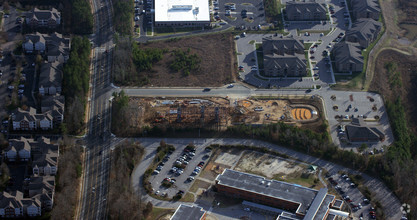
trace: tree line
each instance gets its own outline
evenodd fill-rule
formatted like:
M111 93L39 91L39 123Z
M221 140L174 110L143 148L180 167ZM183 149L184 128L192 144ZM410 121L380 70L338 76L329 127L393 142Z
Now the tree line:
M70 3L72 7L71 14L71 21L72 30L74 34L89 34L93 33L93 16L90 5L88 0L70 0Z
M132 7L134 4L133 0L115 0L111 2L114 4L113 5L113 9L114 13L113 18L113 25L115 28L116 32L123 36L126 35L131 35L132 31L132 27L134 8Z
M89 87L89 75L90 71L89 66L90 62L91 46L89 40L85 37L80 37L76 36L72 39L70 55L67 63L64 66L63 71L64 75L63 80L63 93L66 99L65 104L64 133L77 134L85 128L85 109Z

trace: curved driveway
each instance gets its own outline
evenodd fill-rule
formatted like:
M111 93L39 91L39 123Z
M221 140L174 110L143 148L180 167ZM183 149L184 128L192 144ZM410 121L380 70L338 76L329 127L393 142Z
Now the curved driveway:
M359 174L363 177L365 186L367 186L373 195L375 199L381 203L386 219L401 219L402 215L400 209L401 204L397 197L379 180L368 175L339 165L328 161L307 155L293 150L263 141L248 139L228 139L224 138L220 139L178 139L171 138L167 139L163 139L169 144L178 145L186 145L193 141L195 145L204 147L212 144L229 145L234 145L241 144L251 146L264 147L287 155L293 158L307 163L316 165L329 171L330 174L334 174L342 170L354 174ZM140 192L144 201L151 201L155 206L159 207L176 208L182 202L170 202L157 200L147 195L141 186L141 182L142 176L152 160L158 146L162 138L139 138L137 139L145 148L145 155L143 161L136 166L132 174L132 181L131 183L136 192ZM198 204L204 208L209 208L211 204Z

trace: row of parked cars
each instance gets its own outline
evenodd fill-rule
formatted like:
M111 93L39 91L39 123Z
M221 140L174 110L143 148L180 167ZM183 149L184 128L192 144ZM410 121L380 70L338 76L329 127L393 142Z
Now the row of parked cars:
M335 186L335 188L342 197L342 199L348 203L355 212L362 209L364 205L366 205L370 203L370 201L366 198L363 199L360 203L356 203L351 199L347 193L338 183L338 182L331 177L327 178L331 184ZM356 184L352 182L350 178L345 174L341 174L341 178L343 182L344 181L348 184L350 188L357 188ZM370 206L369 214L372 220L376 218L376 212L374 208ZM363 213L361 213L360 219L363 219Z

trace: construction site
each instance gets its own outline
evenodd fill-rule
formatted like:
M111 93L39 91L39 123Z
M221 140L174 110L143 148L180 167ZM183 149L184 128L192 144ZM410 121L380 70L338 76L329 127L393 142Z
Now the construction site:
M284 99L268 100L259 100L254 98L238 100L233 99L216 97L208 98L149 98L131 97L129 106L133 110L130 120L130 128L140 128L146 126L152 127L157 126L162 127L185 128L202 128L219 130L223 130L232 125L243 124L247 124L258 125L263 124L276 123L280 121L300 126L317 123L320 118L319 111L315 106L310 104L312 100L288 100Z

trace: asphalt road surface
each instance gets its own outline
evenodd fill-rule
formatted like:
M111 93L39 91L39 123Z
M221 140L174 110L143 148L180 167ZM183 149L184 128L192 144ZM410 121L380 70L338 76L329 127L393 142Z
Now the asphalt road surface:
M110 114L110 109L111 103L108 101L111 96L110 78L111 68L111 57L113 43L112 38L113 34L112 29L112 4L110 0L93 0L94 25L94 34L91 40L94 45L93 49L92 74L90 79L91 87L89 99L88 125L88 131L86 139L84 180L81 199L81 210L78 217L80 219L106 219L106 214L108 187L109 169L110 167L109 150L113 142L110 133L110 125L111 121Z

